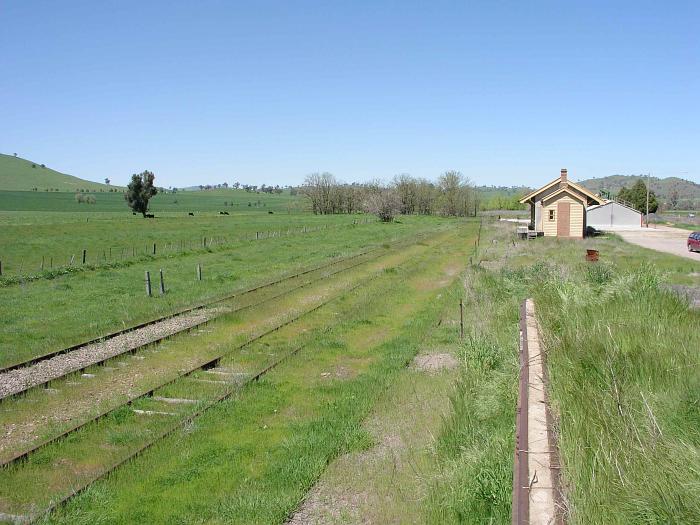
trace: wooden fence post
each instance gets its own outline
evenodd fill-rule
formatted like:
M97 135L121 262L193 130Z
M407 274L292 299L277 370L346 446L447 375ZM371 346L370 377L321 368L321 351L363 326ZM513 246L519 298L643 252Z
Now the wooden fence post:
M150 272L146 270L145 275L146 293L148 297L151 297L152 293L151 292L151 287Z
M463 301L464 300L460 299L459 307L460 311L460 339L464 339L464 329L463 308Z
M156 243L153 243L153 254L155 257L156 253Z
M2 262L0 259L0 276L2 276Z
M86 261L86 249L83 249L82 258L82 264L84 265Z
M202 275L201 264L197 264L196 272L197 274L198 281L201 281L202 279Z
M163 295L165 294L165 287L163 275L163 271L161 268L159 272L160 274L160 294Z

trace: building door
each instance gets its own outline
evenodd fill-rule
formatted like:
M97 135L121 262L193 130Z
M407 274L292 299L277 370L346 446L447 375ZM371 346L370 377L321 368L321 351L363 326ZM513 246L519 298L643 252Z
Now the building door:
M561 201L557 203L557 236L562 237L570 237L570 203Z

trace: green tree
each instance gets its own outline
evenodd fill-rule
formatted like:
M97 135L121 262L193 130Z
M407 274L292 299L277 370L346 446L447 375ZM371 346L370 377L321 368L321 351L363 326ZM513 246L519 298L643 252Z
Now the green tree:
M621 200L625 201L632 205L635 209L646 214L647 190L646 185L642 179L638 179L631 188L622 187L617 196ZM655 213L658 208L658 202L654 191L649 191L649 213Z
M145 217L148 210L149 201L158 191L154 184L155 175L149 171L145 171L141 173L132 175L131 181L128 185L125 195L125 199L132 210L141 214Z

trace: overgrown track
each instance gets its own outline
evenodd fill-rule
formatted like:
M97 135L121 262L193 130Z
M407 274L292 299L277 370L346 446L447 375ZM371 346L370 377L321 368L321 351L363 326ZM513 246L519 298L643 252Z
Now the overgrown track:
M195 412L176 422L156 435L134 451L107 467L101 472L71 489L69 493L34 515L26 516L26 521L31 523L49 514L82 492L95 482L109 475L109 474L138 456L166 437L190 423L205 412L219 403L229 398L238 391L249 384L257 381L269 372L304 348L303 344L295 348L244 381L225 391L199 408ZM261 338L288 325L309 314L320 309L339 297L336 295L296 317L272 329L254 337L236 348L239 349L249 345ZM342 292L341 295L351 292L364 285L379 275L374 274ZM197 370L218 364L221 356L212 360ZM143 396L152 395L155 388Z
M76 372L82 371L92 366L100 364L128 353L134 353L140 349L154 345L174 336L205 325L219 315L203 319L176 330L133 347L125 348L122 351L93 359L78 366L72 367L51 377L43 377L21 388L4 395L0 401L23 393L33 388L48 384L52 381L58 380ZM319 277L303 283L285 291L250 304L235 308L224 313L230 314L256 307L305 287L331 275L354 268L375 259L378 255L329 273L325 273ZM290 281L304 275L344 263L371 253L377 249L342 259L315 269L309 270L283 280L257 287L238 294L227 299L219 299L200 308L208 307L212 305L237 298L260 290L265 287L269 287L282 282ZM117 337L121 333L116 333L103 340ZM77 351L86 346L81 346L73 351ZM134 330L130 329L123 333L127 333ZM152 325L160 321L154 321ZM166 319L174 317L170 316Z
M335 296L313 308L258 334L253 336L243 343L230 349L226 352L204 363L183 371L175 377L152 388L144 393L132 396L119 405L105 410L90 418L76 424L58 434L38 443L32 447L16 454L6 459L1 460L0 467L5 467L25 459L30 455L40 449L59 440L91 423L103 418L114 411L139 399L151 396L155 391L197 371L210 368L217 365L220 360L230 352L241 349L266 336L290 324L315 311L335 299ZM305 283L293 289L251 305L247 305L246 309L280 297L318 281L318 280ZM334 272L328 276L337 274L351 269L366 263L369 259Z
M182 371L175 377L152 388L147 392L129 397L121 404L104 410L92 417L76 423L60 433L39 442L31 447L6 458L0 459L0 467L6 467L19 462L27 458L35 452L79 430L89 424L101 419L120 408L142 398L152 396L153 392L199 370L216 366L221 359L231 352L243 348L260 339L298 320L335 299L335 296L313 308L256 335L241 344L206 362ZM376 255L329 273L325 273L317 279L305 282L293 288L230 312L234 313L248 308L252 308L286 295L326 278L352 269L372 261L386 253L386 248L377 248L314 269L303 272L305 274L322 269L375 252L381 252ZM395 248L409 241L405 239L394 244ZM421 236L409 239L414 242ZM123 353L132 353L136 350L130 350ZM154 343L147 343L144 347L152 345ZM119 356L113 356L108 359L112 359ZM199 326L209 321L204 321Z
M34 507L26 514L16 517L21 520L32 521L40 519L82 492L96 481L100 480L169 435L186 425L212 407L231 396L243 387L257 380L286 360L298 353L305 346L301 345L288 352L247 377L245 381L227 384L224 391L217 393L215 397L205 401L199 400L200 404L193 413L183 414L165 428L161 428L136 449L125 453L108 466L100 466L99 470L82 479L75 479L64 495L59 495L45 507L39 510ZM49 444L58 441L79 429L137 400L150 397L159 402L162 398L154 397L156 391L200 370L207 370L217 365L234 351L245 347L284 327L289 325L318 310L348 293L365 285L382 274L381 270L359 278L353 285L352 280L334 292L319 304L271 327L251 336L245 341L215 357L211 357L206 363L202 363L155 387L120 404L48 441L18 455L11 461L6 462L5 466L16 463L29 456L32 452ZM358 266L370 261L362 261L353 266ZM434 246L447 242L443 240L433 245ZM416 242L416 236L410 240ZM165 414L160 411L153 414ZM342 269L334 273L346 271ZM15 468L23 468L20 464ZM172 417L177 414L167 414Z
M223 296L158 318L113 332L104 335L94 339L86 341L27 360L23 362L0 368L0 374L14 370L31 366L54 357L71 352L90 345L100 343L121 335L173 318L197 311L223 302L229 301L266 288L339 264L346 261L354 259L382 249L375 248L354 255L332 261L328 263L271 281L258 285L254 287Z
M211 300L166 316L108 334L101 337L32 359L23 363L0 369L0 380L3 374L17 370L31 367L56 357L78 351L91 345L99 344L125 334L172 319L184 316L209 307L246 296L264 289L297 279L306 275L324 270L372 254L376 255L346 268L340 271L348 270L375 259L385 252L385 247L378 247L346 257L334 260L330 262L241 291ZM0 392L0 401L23 393L31 389L44 385L73 373L84 370L90 366L102 363L128 353L134 353L140 349L160 342L173 336L207 324L217 316L212 316L179 329L149 340L143 344L128 348L124 348L121 352L113 353L67 369L63 372L52 376L46 376L28 382L27 384L5 393ZM242 306L225 313L233 313L257 306L285 295L326 277L324 274L318 278L252 304ZM395 248L410 242L415 242L425 235L421 234L407 239L402 239L389 246Z

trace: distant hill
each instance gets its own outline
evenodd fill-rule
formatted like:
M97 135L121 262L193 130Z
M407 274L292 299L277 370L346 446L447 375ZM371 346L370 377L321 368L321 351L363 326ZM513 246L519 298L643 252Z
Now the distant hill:
M695 209L700 208L700 184L676 177L659 178L651 176L650 181L651 190L655 192L658 199L665 207L679 209ZM612 175L606 177L594 178L581 181L578 183L595 193L599 193L604 190L616 195L623 186L630 188L638 179L643 179L646 185L647 179L642 175Z
M13 155L0 154L0 190L23 191L57 191L68 191L73 192L80 189L91 191L108 191L115 188L120 190L124 188L84 180L73 176L56 171L48 167L43 167L41 163L27 160Z

